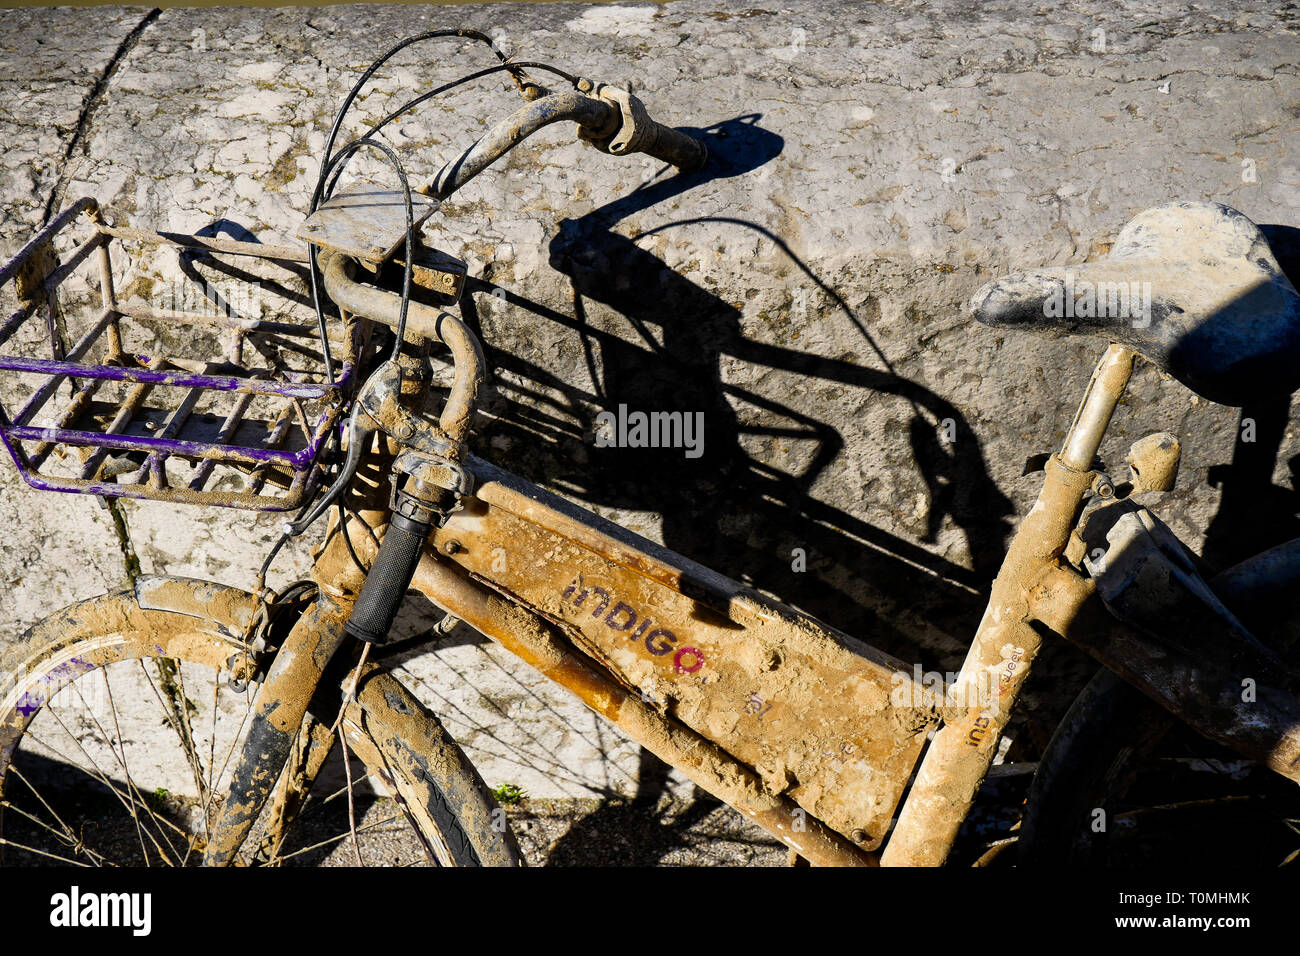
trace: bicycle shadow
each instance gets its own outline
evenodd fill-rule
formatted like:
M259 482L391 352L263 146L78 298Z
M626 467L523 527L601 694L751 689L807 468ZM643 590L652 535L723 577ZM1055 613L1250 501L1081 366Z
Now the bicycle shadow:
M958 407L895 370L871 333L870 323L880 314L874 298L856 311L773 231L752 221L726 216L681 218L629 236L615 230L631 216L663 204L716 177L747 175L778 156L784 143L749 115L695 131L710 146L710 169L653 180L579 218L562 220L549 245L549 265L566 278L572 293L572 312L562 313L489 280L469 281L461 306L467 322L480 336L496 379L481 404L486 420L478 430L477 454L596 508L617 508L660 515L663 544L722 573L773 593L901 658L955 670L982 612L1011 528L1012 505L990 478L978 440ZM898 409L888 437L901 447L926 500L924 529L913 542L825 501L818 483L835 479L850 449L831 415L772 398L772 390L741 384L724 372L735 363L798 376L810 388L860 389L865 400L891 400ZM668 265L643 244L700 227L720 228L742 247L756 239L789 263L796 287L829 303L825 311L853 328L861 345L850 358L833 358L792 346L793 334L774 344L747 332L744 309ZM492 342L479 301L510 308L511 322L557 326L577 339L591 384L586 387ZM625 409L702 415L703 442L690 456L677 449L635 448L595 441L598 412ZM552 852L556 862L581 862L589 839L631 808L613 805L578 821ZM643 750L636 807L653 807L666 790L656 758ZM929 550L948 520L964 536L973 566L963 566ZM806 449L795 467L777 467L782 443ZM679 837L674 824L646 853L660 852ZM780 325L794 333L810 316L787 317ZM708 815L709 805L698 798L698 815Z
M681 174L643 186L576 220L563 220L550 244L550 263L572 285L573 313L566 315L487 280L469 282L463 304L466 321L481 334L484 322L476 297L530 313L540 322L570 329L580 344L594 388L585 388L482 337L490 366L501 372L482 404L488 419L479 431L478 453L539 483L552 485L587 504L662 514L664 544L728 575L795 600L803 609L889 650L915 653L913 634L880 635L891 623L877 609L907 610L888 598L913 585L927 593L927 625L963 635L983 611L983 592L997 571L1014 509L988 475L979 443L962 413L944 398L895 372L872 336L868 324L779 237L761 225L733 217L698 217L667 222L631 238L613 231L617 223L721 175L742 175L779 154L781 140L744 117L703 130L717 172ZM751 338L742 326L743 310L675 270L637 241L705 223L768 241L861 337L860 359L831 358ZM814 488L847 453L838 425L723 377L723 366L738 362L895 400L901 417L889 438L904 443L926 496L925 527L918 545L819 499ZM620 407L703 415L703 443L697 458L675 450L606 446L594 440L597 413ZM966 568L920 546L935 542L946 518L964 534L974 567ZM796 469L783 470L763 460L779 441L809 448ZM795 548L807 555L807 571L796 569ZM843 587L828 582L843 572L853 576ZM588 314L599 306L603 327ZM622 328L607 328L611 316Z

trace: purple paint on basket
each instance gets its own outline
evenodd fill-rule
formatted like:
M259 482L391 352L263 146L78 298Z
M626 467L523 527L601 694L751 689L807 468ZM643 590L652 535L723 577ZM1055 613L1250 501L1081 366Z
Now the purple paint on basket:
M106 301L91 327L64 353L50 340L56 358L44 359L0 355L0 371L42 375L45 379L13 417L0 406L0 440L29 486L41 490L199 504L273 512L293 510L321 483L315 461L334 427L346 430L345 414L356 370L352 360L336 366L335 381L323 382L313 372L281 370L274 379L261 377L265 372L231 375L195 373L178 367L149 368L159 357L137 352L134 357L143 368L97 363L87 357L105 330L127 316ZM51 414L45 406L58 395L57 385L73 379L80 401L98 381L122 382L157 387L160 395L175 397L188 389L191 404L199 391L279 399L283 402L323 402L325 406L311 423L301 417L306 409L298 408L301 429L290 440L283 429L274 434L277 445L301 439L305 446L294 452L253 441L251 446L131 434L123 426L114 433L60 427L61 423L78 424L65 409ZM148 454L150 483L106 481L41 474L52 444L102 451L113 450ZM232 493L204 490L214 464L226 464L258 477L246 490ZM169 456L210 463L188 487L168 487L164 463ZM289 471L289 487L278 496L264 493L267 466ZM68 224L89 201L84 200L63 213L39 235L50 236ZM0 331L0 342L41 311L34 309L12 316ZM0 285L10 282L26 254L0 268ZM362 324L350 324L353 349L359 348ZM24 443L46 443L41 455L29 455ZM38 415L54 427L37 427L31 423ZM249 399L245 398L232 416L241 417ZM19 709L34 710L41 702L26 701ZM108 242L82 246L86 253ZM24 252L40 245L33 241Z
M251 464L280 463L298 467L314 456L319 440L313 441L297 453L272 449L227 445L144 436L116 435L67 429L22 426L8 429L8 434L14 438L26 441L52 441L78 446L89 446L125 450L156 452L197 457L213 456L222 461L237 461Z

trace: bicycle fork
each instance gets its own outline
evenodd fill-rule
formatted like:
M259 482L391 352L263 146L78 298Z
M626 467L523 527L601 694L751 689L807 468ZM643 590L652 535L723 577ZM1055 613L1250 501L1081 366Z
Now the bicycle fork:
M328 665L345 640L346 609L322 590L317 601L299 618L281 646L255 699L250 729L231 782L231 787L204 853L204 866L224 866L232 864L289 760L313 694Z
M455 492L429 485L411 476L408 491L399 487L402 473L399 469L388 526L373 564L367 573L343 557L338 534L329 538L313 574L319 589L317 601L298 619L276 654L254 702L250 727L223 807L204 854L205 866L231 865L270 796L290 758L312 698L334 656L350 636L370 645L385 640L401 605L430 532L444 520L458 498ZM369 524L382 519L383 512L367 510L358 513L358 519ZM328 749L332 743L322 738L320 746Z

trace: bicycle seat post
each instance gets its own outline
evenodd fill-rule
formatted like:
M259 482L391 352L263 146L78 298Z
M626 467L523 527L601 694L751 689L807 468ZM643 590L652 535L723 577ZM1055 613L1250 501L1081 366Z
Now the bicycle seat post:
M1135 352L1113 343L1097 364L1084 397L1062 447L1060 458L1066 466L1077 471L1086 471L1090 469L1110 420L1131 376Z
M944 862L997 751L999 739L1042 642L1028 597L1046 570L1055 566L1077 521L1081 505L1093 481L1092 463L1110 420L1131 374L1134 352L1113 344L1099 361L1060 452L1049 459L1038 501L1022 522L991 591L989 603L955 685L949 691L953 704L943 710L944 724L931 743L882 857L882 865L938 866ZM988 675L997 675L990 687Z

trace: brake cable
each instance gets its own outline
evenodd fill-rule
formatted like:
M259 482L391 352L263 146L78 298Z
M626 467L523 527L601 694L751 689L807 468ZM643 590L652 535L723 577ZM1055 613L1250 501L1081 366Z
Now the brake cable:
M520 62L490 67L461 77L442 86L415 97L373 125L362 139L372 135L407 111L443 93L477 79L499 72L525 68L536 69L551 73L561 77L576 88L580 79L563 70L548 64L532 61Z
M525 89L526 69L536 69L556 75L576 87L579 78L557 67L537 61L511 63L490 38L481 32L465 30L432 31L407 38L390 49L372 63L353 86L336 114L325 148L324 158L309 207L309 216L331 197L350 158L363 147L371 147L381 152L393 167L402 187L406 225L404 238L405 256L399 317L391 359L397 359L403 344L409 307L413 254L414 218L409 180L397 154L389 147L372 139L386 125L416 107L450 90L495 73L508 72L520 90ZM333 146L346 115L361 90L382 64L405 48L428 39L452 37L468 38L487 44L502 62L495 66L467 74L412 99L373 125L361 136L334 153ZM347 453L336 480L306 515L302 512L284 527L284 534L264 563L259 579L263 583L271 561L289 536L302 535L336 501L351 482L359 465L362 447L374 431L368 431L363 439L357 416L359 406L354 408L349 420ZM320 288L319 264L316 246L309 244L309 271L313 304L316 315L327 379L333 381L333 367ZM340 515L344 537L353 561L361 566L347 533L346 523Z
M396 360L402 346L410 298L410 284L413 260L413 212L409 180L394 150L372 139L383 127L405 113L443 93L483 77L508 71L521 93L525 88L523 69L530 68L558 75L576 87L577 78L558 68L539 62L510 63L488 35L473 30L440 30L406 38L373 62L349 92L333 121L308 213L314 213L331 196L350 156L366 145L380 150L391 163L402 186L406 216L404 273L399 319L392 356ZM359 92L383 63L405 48L428 39L459 37L485 42L501 60L501 64L463 76L415 98L372 126L367 132L334 154L333 146L346 115ZM261 612L281 596L265 584L271 565L290 537L303 534L337 500L340 511L340 529L354 564L364 569L349 538L341 496L354 477L364 448L375 432L361 429L357 415L360 406L354 406L348 422L348 448L337 478L318 501L305 503L292 521L285 524L282 533L265 558L257 575L257 592ZM308 243L308 263L312 296L327 381L334 381L333 366L319 284L319 266L315 247ZM331 445L339 434L331 429Z

